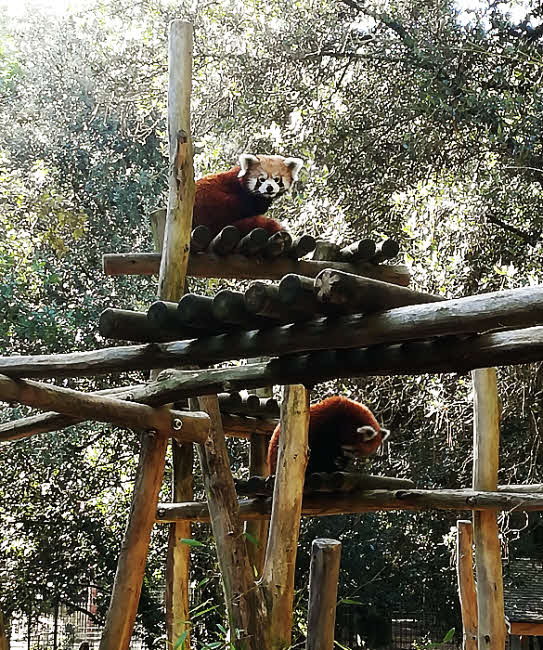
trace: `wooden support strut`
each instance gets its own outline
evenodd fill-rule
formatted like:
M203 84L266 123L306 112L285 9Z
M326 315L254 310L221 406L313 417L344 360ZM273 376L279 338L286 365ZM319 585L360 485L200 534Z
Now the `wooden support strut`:
M20 403L40 409L51 409L69 416L113 423L117 425L145 431L154 431L160 435L175 438L182 441L193 441L203 443L207 437L209 430L209 418L203 413L190 413L173 410L165 407L156 408L103 395L87 394L70 389L28 380L14 380L0 374L0 401Z
M169 189L168 207L160 265L158 295L160 299L168 301L178 300L183 293L190 247L190 233L195 190L190 129L190 106L192 63L192 24L178 20L170 22L168 59L169 81L168 91ZM142 444L133 495L131 511L118 562L113 591L100 644L100 650L128 650L138 606L156 504L164 472L166 440L150 439L147 435ZM181 599L180 609L175 612L175 629L167 625L170 644L185 630L185 623L188 619L188 580L185 581L186 592ZM188 574L188 546L186 551L187 559L181 573ZM182 525L181 529L189 531L185 538L190 535L190 526ZM189 649L189 639L185 638L184 648Z
M463 631L463 650L477 650L478 628L476 590L473 569L473 544L472 525L471 521L457 520L457 537L456 552L457 574L458 591L462 617Z
M498 526L495 512L473 512L473 533L477 579L478 645L479 650L504 650L506 637L503 591L502 565ZM472 372L474 391L474 443L473 466L473 489L493 491L497 490L499 459L499 410L496 372L495 368L483 368Z
M281 429L273 503L268 541L261 582L269 607L269 617L268 624L272 650L289 647L291 641L294 586L294 573L302 504L302 497L308 454L309 392L302 386L285 386L281 414Z

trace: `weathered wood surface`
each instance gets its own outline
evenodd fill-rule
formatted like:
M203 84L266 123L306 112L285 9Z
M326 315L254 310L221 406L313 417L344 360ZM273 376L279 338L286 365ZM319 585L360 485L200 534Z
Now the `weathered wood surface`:
M129 370L141 370L193 363L215 363L234 359L266 355L289 355L310 350L357 347L399 342L436 336L456 335L502 328L529 327L543 321L543 288L531 288L492 293L435 303L402 307L375 314L343 316L333 320L322 319L276 327L263 331L252 331L210 336L190 341L111 348L90 352L81 352L56 355L0 357L0 372L13 377L68 376L96 375ZM481 347L475 361L471 355L480 345L477 341L500 341L499 348L492 351L496 364L503 364L512 345L519 354L516 364L538 360L543 352L541 330L536 328L524 332L508 333L498 340L481 337L476 340L460 341L452 348L451 341L446 342L446 354L439 355L444 367L434 370L439 373L477 367L489 349ZM432 371L427 355L420 357L421 348L414 343L408 349L417 353L410 360L411 367L420 372ZM350 353L344 356L347 362L356 356ZM268 381L265 385L282 382ZM430 367L423 370L424 363ZM423 343L422 350L428 351Z
M278 297L280 302L286 306L292 309L296 308L310 314L317 316L320 314L339 314L343 311L333 306L326 305L317 298L315 290L314 279L293 274L288 274L280 281L278 289Z
M168 176L169 192L158 285L158 298L165 301L177 301L184 291L190 247L190 236L195 189L193 168L190 120L190 105L192 73L192 24L174 19L169 25L168 52L168 124L169 158ZM128 525L125 534L118 562L114 587L99 650L124 650L128 648L136 616L155 510L165 465L165 444L150 441L148 447L142 446ZM179 629L184 629L188 616L188 591L177 598L180 609L168 615L179 621ZM175 528L187 530L185 537L190 536L190 525L179 523ZM188 587L188 561L181 571ZM184 646L186 650L190 648L190 639L186 638ZM167 631L173 634L173 626L167 626ZM172 647L176 639L168 638Z
M382 476L376 476L365 474L342 472L333 473L314 473L305 477L304 492L307 494L313 492L327 493L356 492L379 489L390 490L415 488L413 480ZM274 476L267 476L265 470L260 476L251 472L249 479L245 480L239 479L235 481L237 493L241 495L253 497L258 496L272 496L274 486Z
M369 263L353 264L313 259L309 260L297 260L286 257L271 259L249 258L240 254L233 254L223 257L205 252L190 256L187 272L189 276L207 278L264 279L279 280L289 272L315 278L323 269L332 268L404 286L409 285L410 273L405 265L376 265ZM104 254L102 259L105 275L157 275L160 263L160 254L151 253Z
M341 552L341 542L331 539L320 538L313 541L311 549L309 592L306 650L334 650L336 606Z
M0 442L20 440L37 434L60 430L86 420L85 418L69 416L54 412L47 412L0 424ZM227 436L249 438L252 434L270 436L277 423L276 419L269 419L268 416L261 417L259 412L259 418L228 414L223 416ZM134 390L138 396L145 388L144 384L103 390L91 394L108 396L120 400L126 399L134 401ZM249 412L249 408L245 410L238 393L241 405L240 409ZM183 416L188 415L183 410Z
M153 516L149 517L149 509L153 509L157 503L164 470L164 461L168 437L144 434L141 447L129 519L121 548L108 614L100 642L100 650L128 650L140 596L142 581L153 522Z
M261 582L268 605L268 626L272 650L289 647L291 642L295 566L298 542L304 480L308 456L309 393L304 386L285 386L281 412L281 429L282 433L280 437L270 527Z
M479 492L471 490L430 490L411 489L407 490L376 490L353 494L309 494L303 497L302 516L316 517L343 514L353 514L383 510L395 510L418 511L428 510L481 511L505 511L512 510L539 511L543 510L543 496L538 494L491 492ZM205 503L196 502L178 504L160 503L157 509L157 522L166 523L180 519L209 522L209 515ZM239 500L240 516L246 520L252 519L269 518L271 511L271 499L259 497Z
M342 307L352 313L359 311L366 313L401 307L409 305L442 302L446 298L416 291L403 287L338 271L328 269L321 272L314 280L315 294L322 303Z
M260 590L256 588L254 575L247 553L239 511L239 507L230 468L230 462L225 443L218 403L215 396L199 397L200 407L210 415L212 432L204 446L199 446L198 450L215 543L216 547L231 630L245 631L245 635L239 642L250 650L259 650L269 647L268 637L269 631L266 626L266 607Z
M32 407L47 410L51 409L69 416L107 422L139 430L150 431L154 430L165 436L174 437L179 440L191 441L203 443L207 437L209 429L209 419L202 413L190 413L173 410L165 407L157 408L112 397L102 394L87 394L63 387L27 380L14 380L0 374L0 401L21 403Z
M362 239L342 248L341 248L338 254L338 260L346 262L366 262L371 260L376 254L376 243L370 239Z
M399 254L400 247L398 242L392 239L388 239L377 243L375 253L372 257L370 261L374 264L379 264L384 261L391 259L395 257Z
M128 310L108 308L100 314L99 325L99 332L102 337L134 342L140 343L173 341L183 338L178 331L171 331L162 325L158 325L150 321L145 313Z
M315 250L316 242L314 237L308 234L304 234L293 239L291 247L287 252L287 255L293 259L298 259Z
M249 558L256 577L260 577L264 563L269 528L267 519L245 522L246 541ZM269 442L269 438L257 435L251 435L249 446L249 475L267 475L267 454ZM273 386L256 389L254 397L257 399L259 407L268 400L275 405L275 417L280 415L278 402L273 399ZM236 492L239 493L238 487L236 483Z
M473 567L473 544L472 525L471 521L457 520L457 529L456 557L457 569L457 581L459 600L461 608L463 631L463 650L478 650L478 634L477 601Z
M476 589L477 593L478 623L478 649L504 650L506 635L503 590L502 563L498 524L495 512L473 512L473 536L475 547L475 561L477 577ZM498 482L499 456L499 406L495 368L484 368L473 371L474 405L473 490L497 491Z
M332 267L331 262L336 262L336 261L340 255L340 247L338 244L325 240L317 240L312 259L313 262L320 262L325 261L329 267ZM299 273L302 275L310 275L308 274ZM343 261L338 263L344 263ZM333 268L337 268L335 265Z
M253 282L245 293L244 299L247 310L252 314L287 323L307 320L315 316L314 310L304 310L300 305L285 305L279 298L279 290L277 286L268 284L261 282Z

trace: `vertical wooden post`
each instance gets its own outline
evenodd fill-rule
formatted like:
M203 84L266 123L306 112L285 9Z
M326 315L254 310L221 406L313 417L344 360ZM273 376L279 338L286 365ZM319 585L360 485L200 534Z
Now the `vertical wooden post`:
M332 650L334 645L334 637L337 594L339 574L341 549L341 543L337 540L321 538L313 540L311 553L309 599L307 634L306 650Z
M473 511L473 532L477 578L478 636L478 650L503 650L505 646L506 633L504 609L501 554L496 513L491 511ZM496 368L487 368L472 371L474 391L474 453L473 490L496 490L498 481L499 451L499 410L496 375Z
M4 616L2 610L0 610L0 650L8 650L9 646L7 633L6 626L4 620Z
M169 79L168 102L169 176L169 198L159 279L158 297L164 300L178 300L183 293L190 246L190 233L195 190L192 157L192 147L190 131L190 108L192 53L192 24L175 19L169 26ZM164 470L167 439L148 433L143 438L129 520L120 554L112 596L100 645L100 650L123 650L128 648L137 611L152 527ZM183 613L183 621L188 619Z
M270 636L272 649L290 647L291 637L294 584L294 574L300 522L303 490L308 454L309 392L303 385L285 386L281 410L281 430L269 536L262 576L262 584L268 599Z
M245 528L246 533L258 541L258 546L250 539L247 540L247 545L250 562L253 567L256 576L260 576L262 572L264 561L269 527L269 523L268 519L246 521ZM252 435L250 439L249 472L250 476L267 476L267 451L269 442L269 438L261 435ZM270 386L254 390L255 394L261 397L273 397L273 387ZM268 358L264 357L251 360L256 363L267 360Z
M462 617L463 629L463 650L477 650L478 627L476 590L473 571L473 547L472 525L471 521L457 520L457 535L456 554L458 591Z
M266 607L261 591L256 587L254 575L250 564L239 513L239 506L230 467L230 463L226 447L220 412L216 395L199 397L200 408L209 414L211 422L210 434L205 444L198 447L213 534L215 541L230 624L231 639L236 647L242 647L248 650L269 650L268 630L266 624Z
M154 231L156 245L163 241L158 294L159 299L172 302L178 301L184 293L190 248L190 235L195 191L190 120L190 107L192 75L193 26L189 23L174 19L169 27L168 73L168 124L170 169L168 206L164 228L159 227L164 211L153 212L152 220L157 226ZM191 526L189 522L170 523L166 572L166 611L167 647L172 648L186 631L184 650L190 648L189 627L189 585L190 547L181 540L191 538ZM172 482L172 498L179 502L192 500L193 491L192 484L193 448L191 444L179 445L172 440L173 477Z

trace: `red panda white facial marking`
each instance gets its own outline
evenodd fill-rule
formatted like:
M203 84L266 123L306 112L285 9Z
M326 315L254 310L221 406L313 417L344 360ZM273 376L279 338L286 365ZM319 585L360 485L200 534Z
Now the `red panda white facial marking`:
M303 160L296 158L286 158L279 156L256 156L245 153L240 156L239 160L240 170L238 177L243 179L244 185L249 192L272 200L288 191L298 178L298 174L303 164Z

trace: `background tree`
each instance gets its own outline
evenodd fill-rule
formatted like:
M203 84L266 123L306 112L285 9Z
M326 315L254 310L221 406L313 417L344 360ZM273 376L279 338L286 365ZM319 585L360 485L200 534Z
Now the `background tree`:
M79 7L67 16L44 15L36 9L21 17L2 18L0 60L0 347L3 354L69 351L104 346L95 328L99 313L106 306L145 308L156 294L152 278L103 278L99 263L103 252L153 249L146 214L164 199L165 177L166 26L171 17L186 17L195 23L193 124L198 174L228 168L242 150L302 156L307 165L297 194L272 209L295 232L309 231L344 243L357 236L392 235L400 239L417 288L453 297L541 282L542 182L542 15L537 3L525 2L510 16L507 3L479 3L477 10L460 10L454 2L356 2L352 0L195 3L111 0ZM31 601L36 611L50 611L57 598L75 608L89 584L99 588L99 620L106 605L128 507L138 445L135 435L102 425L86 425L0 447L0 558L0 600L6 614L25 610ZM344 541L340 598L362 603L339 608L367 618L434 604L444 626L455 613L455 581L446 544L455 514L381 513L304 522L304 546L317 534L335 535ZM459 487L471 484L471 389L469 377L443 375L327 383L316 392L340 392L366 401L395 433L387 453L372 462L372 470L413 478L421 487ZM536 364L499 372L503 400L501 482L539 481L541 372ZM164 565L164 535L156 528L140 612L150 642L161 633L160 590ZM207 545L195 554L196 604L214 607L220 598L215 565L204 526L197 533ZM540 515L530 515L529 529L514 541L524 521L504 520L512 552L540 553ZM307 553L300 553L298 576L302 603L307 577ZM109 379L71 381L69 385L97 389L111 384ZM235 443L231 453L237 472L242 472L243 444ZM201 639L220 619L218 609L196 635ZM222 282L193 282L199 291L216 291ZM23 409L5 409L3 420L24 413ZM122 381L141 380L142 374L131 374Z

